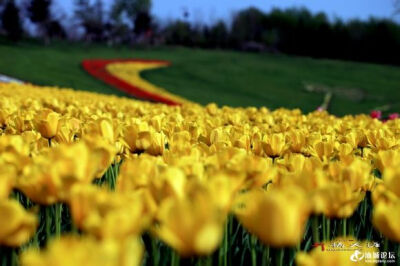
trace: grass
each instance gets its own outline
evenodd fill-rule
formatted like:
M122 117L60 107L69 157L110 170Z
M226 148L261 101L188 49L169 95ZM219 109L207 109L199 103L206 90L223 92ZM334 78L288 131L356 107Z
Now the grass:
M273 109L281 107L299 108L306 112L314 110L322 103L325 94L304 91L304 83L319 84L330 87L352 88L365 92L363 101L356 101L341 93L334 93L329 111L337 115L353 114L367 112L379 106L390 105L392 111L396 111L400 106L400 68L398 67L359 63L265 54L240 53L232 51L215 51L175 47L171 48L165 47L150 49L134 49L126 47L112 48L102 45L83 46L78 44L58 43L47 47L30 42L26 42L16 45L0 44L0 73L22 79L40 85L48 85L125 95L86 74L80 66L81 60L89 58L139 58L168 60L172 62L172 67L142 73L144 77L154 83L172 92L202 104L215 102L220 105L243 106L266 106Z

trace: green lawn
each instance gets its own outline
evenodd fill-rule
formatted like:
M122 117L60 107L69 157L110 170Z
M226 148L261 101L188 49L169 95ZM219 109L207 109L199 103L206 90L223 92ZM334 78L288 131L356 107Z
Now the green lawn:
M392 106L391 111L396 111L400 106L400 68L396 67L327 60L320 60L279 55L240 53L231 51L215 51L181 48L133 49L127 47L119 48L110 48L106 46L87 46L63 43L51 45L47 47L37 44L24 43L16 45L0 44L0 73L8 75L41 85L50 85L124 95L85 73L80 66L81 60L89 58L139 58L168 60L172 62L172 67L142 73L144 77L154 83L172 92L202 104L215 102L220 105L243 106L257 106L299 108L306 112L314 110L323 100L324 94L305 92L304 82L313 83L333 87L355 88L366 92L366 97L359 103L340 94L333 97L330 112L339 115L351 113L369 112L373 108L388 104Z

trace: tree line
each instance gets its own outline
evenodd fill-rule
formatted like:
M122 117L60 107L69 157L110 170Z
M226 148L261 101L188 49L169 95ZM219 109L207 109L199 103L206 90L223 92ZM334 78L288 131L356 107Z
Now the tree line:
M115 0L110 8L106 11L101 0L88 1L84 0L74 0L74 26L66 28L51 10L52 0L26 0L17 6L14 0L0 0L1 24L2 33L6 35L12 40L16 41L27 34L23 27L25 20L36 26L35 36L48 42L55 38L64 39L70 39L78 36L73 32L81 28L80 40L87 42L105 42L109 44L155 44L178 45L214 49L236 49L290 54L303 56L373 62L400 65L400 25L389 19L383 19L371 18L367 21L355 20L344 21L340 19L331 20L322 12L314 14L304 8L275 9L267 13L252 7L235 13L229 26L223 19L211 25L204 25L189 23L189 13L185 11L183 18L160 24L157 19L151 15L151 0Z

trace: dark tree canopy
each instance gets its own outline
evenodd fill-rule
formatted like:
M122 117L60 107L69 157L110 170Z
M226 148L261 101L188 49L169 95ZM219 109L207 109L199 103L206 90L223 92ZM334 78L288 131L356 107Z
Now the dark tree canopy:
M20 39L22 35L23 31L19 14L20 11L13 1L7 1L6 5L5 6L1 15L1 20L2 26L7 35L11 40L16 41Z
M50 20L50 12L51 0L31 0L31 1L28 7L28 11L30 20L34 23L40 24L44 24Z
M152 22L152 18L150 14L151 4L151 0L116 0L112 6L111 17L116 23L122 23L122 17L125 16L130 19L133 25L134 31L136 34L140 34L148 32L151 28Z
M78 20L81 26L85 29L86 39L93 41L102 41L104 38L104 34L106 27L104 20L104 16L103 3L101 0L97 0L92 4L86 0L75 0L75 16Z

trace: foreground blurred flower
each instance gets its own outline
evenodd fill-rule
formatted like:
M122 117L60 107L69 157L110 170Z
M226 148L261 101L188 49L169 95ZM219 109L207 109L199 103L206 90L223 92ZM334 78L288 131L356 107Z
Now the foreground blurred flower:
M156 210L156 206L154 201L148 192L142 191L132 192L128 194L118 194L90 185L84 186L76 186L72 189L69 201L69 205L71 210L71 214L74 222L78 228L99 238L113 238L121 239L129 236L141 234L144 229L148 226Z
M352 215L359 204L364 198L366 192L353 191L348 183L330 183L330 184L310 192L311 200L313 207L313 212L316 214L320 214L322 213L328 217L337 218L347 218Z
M102 154L97 148L88 146L83 140L77 143L66 145L61 145L35 157L32 163L25 167L23 175L17 179L17 188L24 192L27 196L35 202L46 205L65 200L72 186L76 184L90 184L97 175L100 167L102 172L104 168L108 168L110 162L108 156L106 156L106 161L104 161Z
M238 206L235 211L236 215L245 228L255 235L263 242L268 245L279 248L280 247L294 246L299 243L303 235L305 226L310 212L310 208L305 195L300 189L291 187L280 190L271 190L266 192L262 190L255 190L238 197Z
M23 253L20 258L21 264L23 266L75 266L79 265L92 266L137 266L141 265L143 250L142 245L138 239L134 238L130 238L123 240L116 240L110 239L99 241L90 237L66 236L49 243L51 244L44 250L39 252L37 249L31 249Z
M397 167L393 167L395 168L386 168L383 172L383 182L385 185L387 190L392 192L397 195L396 196L400 198L400 169Z
M313 249L310 253L301 252L297 253L296 258L296 264L299 266L336 266L365 265L375 265L377 264L365 260L365 252L372 254L379 251L376 247L368 247L367 242L362 242L355 239L349 238L337 238L329 242L324 243L325 248L331 249L331 247L338 243L341 243L345 245L347 249L329 250L322 250L322 247L318 246ZM349 248L348 247L355 244L357 242L359 247Z
M25 243L34 235L37 225L37 219L35 215L27 212L17 201L11 200L0 200L0 245L10 246L13 247L17 247Z
M372 222L375 228L377 228L384 236L393 241L400 242L400 229L399 225L400 217L400 199L395 199L397 200L387 202L381 201L374 203Z
M182 199L172 198L165 200L160 207L157 217L159 224L153 228L153 233L155 234L169 245L178 251L181 256L188 257L192 255L206 255L210 254L217 249L222 239L223 229L223 225L225 218L224 213L216 206L209 201L209 194L200 191L194 195Z
M7 199L9 196L15 184L16 176L16 169L5 164L0 164L0 169L3 169L0 173L0 200Z

